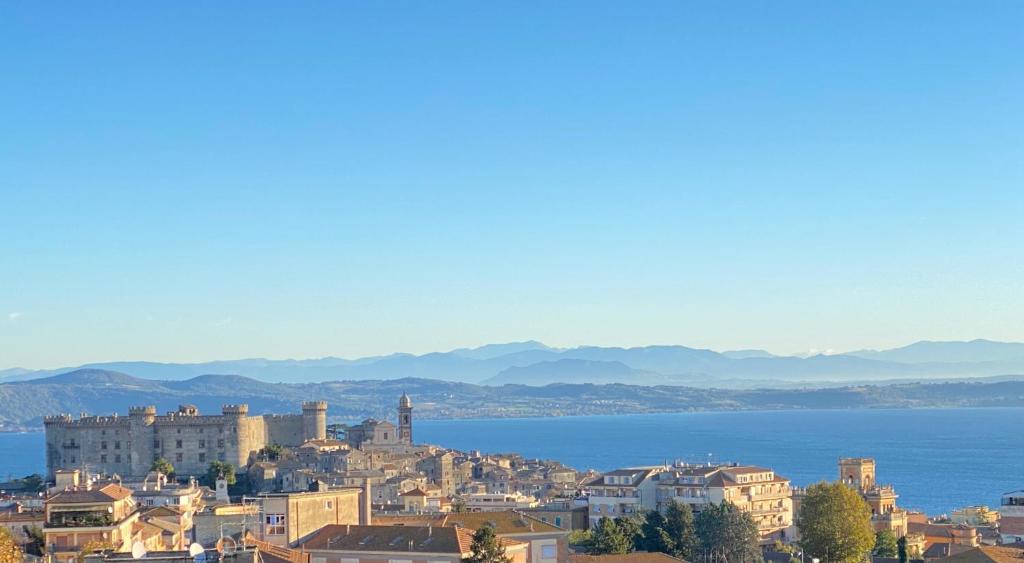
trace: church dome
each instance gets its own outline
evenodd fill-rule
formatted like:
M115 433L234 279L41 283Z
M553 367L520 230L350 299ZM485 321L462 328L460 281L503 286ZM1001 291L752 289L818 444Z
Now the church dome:
M399 402L399 408L412 408L411 398L407 394L403 392Z

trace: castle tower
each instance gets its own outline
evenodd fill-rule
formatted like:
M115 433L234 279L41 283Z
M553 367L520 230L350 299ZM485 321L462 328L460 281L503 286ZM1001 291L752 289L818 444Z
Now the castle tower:
M872 489L875 484L875 460L871 458L840 458L839 465L840 480L857 487L862 491L866 491Z
M322 440L326 439L326 421L327 403L324 401L307 401L302 403L303 429L303 436L304 440Z
M130 446L128 454L129 475L139 475L147 472L157 455L154 445L154 435L152 427L156 418L156 407L152 405L129 407L129 426Z
M263 440L263 429L259 427L260 435L258 439L252 434L248 420L248 404L226 404L222 406L222 416L225 422L225 460L237 467L244 466L250 452L261 448L266 445Z
M410 397L404 391L399 402L398 410L399 430L399 438L402 443L412 445L412 411L413 409Z

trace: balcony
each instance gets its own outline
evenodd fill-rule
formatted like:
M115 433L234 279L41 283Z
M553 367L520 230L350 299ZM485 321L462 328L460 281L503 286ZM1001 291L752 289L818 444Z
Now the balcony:
M44 525L45 528L67 528L90 527L109 527L115 525L116 522L111 514L104 512L97 512L57 512L52 514L49 520Z

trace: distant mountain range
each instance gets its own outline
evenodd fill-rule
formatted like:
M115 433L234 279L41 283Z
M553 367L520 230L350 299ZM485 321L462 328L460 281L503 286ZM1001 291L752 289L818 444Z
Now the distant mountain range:
M417 378L490 385L517 383L544 385L552 383L616 383L646 385L668 384L701 387L747 388L760 386L835 385L886 380L920 380L982 377L1024 374L1024 344L975 340L967 342L921 342L889 350L862 350L841 354L804 357L774 355L762 350L715 351L674 345L627 348L586 346L567 349L552 348L535 341L498 344L418 355L400 353L352 360L332 357L306 360L270 360L261 358L200 363L104 362L52 370L29 370L14 368L0 371L0 381L13 382L43 378L79 369L95 369L129 373L138 378L166 381L181 381L208 374L242 375L262 382L306 383Z
M126 414L130 406L154 404L164 413L184 403L197 405L201 413L219 413L223 404L248 402L252 414L298 412L301 401L315 399L328 400L330 419L352 421L369 416L391 418L402 391L412 395L417 418L476 418L546 416L711 410L976 406L1024 406L1024 381L1004 381L882 385L863 385L810 389L710 389L681 386L604 384L557 384L534 386L520 384L480 385L420 378L312 383L269 383L237 375L203 375L184 380L153 380L109 370L83 369L29 381L0 383L0 431L40 429L44 416L57 413ZM528 372L505 372L507 378L545 377L545 371L558 370L560 362L581 360L560 360L546 366L521 368ZM634 376L635 369L604 361L615 366L612 372L601 371L608 366L578 365L592 377L611 376L618 372Z

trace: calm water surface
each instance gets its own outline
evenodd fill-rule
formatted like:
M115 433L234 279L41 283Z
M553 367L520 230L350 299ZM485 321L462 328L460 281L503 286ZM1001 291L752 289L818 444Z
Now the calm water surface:
M998 505L1000 493L1024 487L1024 409L976 409L776 411L696 413L521 419L416 421L413 434L417 442L435 443L464 450L515 451L529 457L557 459L579 469L606 470L629 465L649 465L677 459L734 461L771 467L800 485L837 477L836 460L841 456L868 456L878 460L878 480L896 485L901 505L937 514L970 504ZM44 471L43 433L0 434L0 477Z

